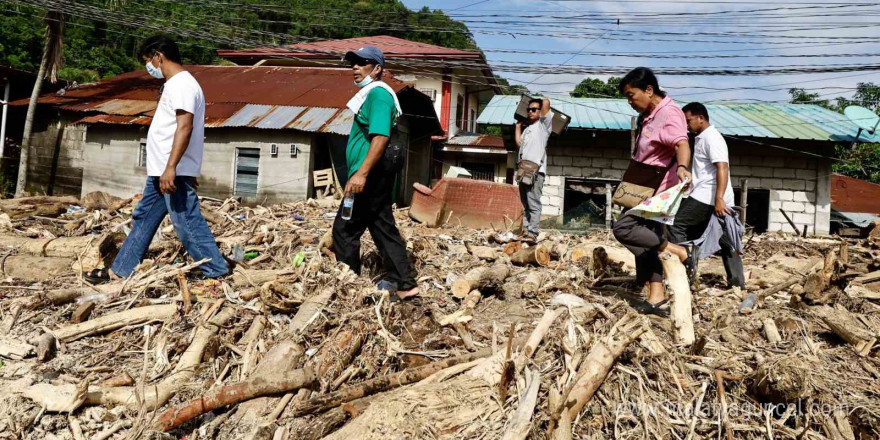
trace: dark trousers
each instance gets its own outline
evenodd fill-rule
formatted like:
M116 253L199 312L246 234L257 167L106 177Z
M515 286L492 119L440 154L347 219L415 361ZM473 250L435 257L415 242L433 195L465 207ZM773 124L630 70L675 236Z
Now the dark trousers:
M714 215L714 206L705 204L690 197L682 200L680 207L675 217L675 223L669 227L669 235L671 242L680 243L691 241L700 238L706 230L712 215ZM719 241L721 249L720 253L727 276L728 285L732 286L745 287L745 280L742 259L725 229Z
M636 265L636 277L638 283L651 282L663 282L663 271L657 250L666 243L663 231L663 224L625 213L612 225L612 232L617 240L635 255Z
M392 194L394 186L395 174L382 172L378 167L373 174L369 175L363 192L355 195L352 217L350 220L343 220L341 205L333 225L333 244L337 260L346 264L358 275L361 271L360 251L362 234L368 229L384 261L387 274L386 279L396 285L399 290L409 290L417 285L411 274L405 243L396 226L392 210Z

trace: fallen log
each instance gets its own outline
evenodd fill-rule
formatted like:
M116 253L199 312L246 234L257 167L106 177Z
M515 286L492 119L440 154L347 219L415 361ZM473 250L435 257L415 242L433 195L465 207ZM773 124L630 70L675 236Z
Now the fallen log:
M505 263L497 263L491 266L482 266L472 269L463 276L454 281L452 287L452 291L455 297L460 298L465 298L472 290L479 289L495 289L500 287L509 275L510 269Z
M677 256L669 253L663 253L660 258L668 291L671 297L670 318L676 330L675 334L678 344L690 345L694 343L696 339L693 320L692 299L690 286L685 268Z
M771 318L767 318L762 320L762 324L765 336L770 343L776 344L782 341L782 339L777 327L773 319Z
M521 295L528 298L535 297L539 291L543 284L544 276L540 271L530 271L525 277L521 285Z
M110 256L115 255L117 249L116 242L117 237L112 234L79 236L75 237L63 237L40 239L29 238L13 234L5 233L0 235L0 243L16 250L21 254L49 257L57 257L78 258L91 249L102 256Z
M317 378L316 371L309 366L302 369L277 375L259 376L247 381L221 387L217 390L192 400L180 406L169 409L159 415L154 423L153 428L160 431L165 432L175 428L188 421L213 410L252 399L257 397L283 393L298 389L314 382Z
M485 246L473 246L468 243L466 246L471 255L483 260L492 261L496 260L499 256L500 252L496 248Z
M607 376L616 360L631 343L643 333L647 327L643 317L630 313L622 318L615 326L610 334L602 340L595 342L578 371L576 380L564 393L564 402L561 406L561 412L551 414L551 432L556 428L564 412L567 420L574 420L586 404L593 396Z
M805 283L810 274L824 267L824 261L815 263L808 271L806 275L797 274L790 277L784 281L766 289L756 294L750 294L740 303L739 310L740 313L748 313L755 307L758 302L763 300L770 296L800 283Z
M172 318L177 312L177 304L164 304L137 308L102 316L92 320L68 326L51 332L56 339L63 342L73 341L87 336L109 332L128 326L155 321L163 321Z
M144 394L139 402L150 411L162 406L183 386L189 382L196 374L197 366L201 363L206 347L222 326L236 314L237 310L232 307L225 307L207 322L198 327L192 341L187 349L181 355L173 371L164 379L156 385L144 387ZM136 387L115 387L113 388L99 388L88 392L86 403L91 404L138 406L138 400L135 396Z
M508 242L503 248L503 252L508 256L511 256L523 249L523 244L518 241Z
M480 351L438 361L415 368L384 376L341 389L335 392L315 396L293 409L294 416L298 416L325 411L356 399L382 392L420 381L444 369L493 355L492 348L487 348ZM514 340L514 347L521 345L523 340Z
M550 262L550 254L547 248L542 245L536 245L521 250L517 252L510 257L512 263L524 266L542 266L546 267Z
M537 403L537 397L540 386L541 374L536 370L533 374L527 367L525 371L526 381L526 387L525 391L519 399L518 407L512 416L502 437L502 440L525 440L528 435L531 425L531 418Z
M71 196L40 196L36 197L28 197L8 199L0 199L0 212L8 214L11 220L16 220L34 216L47 217L56 217L65 212L69 206L79 203L79 198Z
M839 307L833 308L826 306L814 308L814 311L827 326L836 334L851 345L860 356L867 356L877 341L877 337L867 329L846 310Z
M555 309L547 309L529 337L524 347L524 353L527 358L532 358L541 342L554 322L567 310L563 307L559 307Z
M336 291L335 287L330 286L321 291L322 292L309 298L301 304L297 312L291 321L289 329L290 334L296 336L303 332L308 325L319 315L335 296Z
M233 274L233 284L237 287L260 287L266 283L274 280L280 276L293 274L295 272L291 269L273 270L252 270L237 268Z
M57 278L72 272L71 266L75 260L63 257L45 257L26 255L11 255L4 258L0 259L0 273L5 277L10 277L30 282L42 282Z
M875 271L865 275L857 277L850 282L856 284L867 284L875 282L880 281L880 271Z

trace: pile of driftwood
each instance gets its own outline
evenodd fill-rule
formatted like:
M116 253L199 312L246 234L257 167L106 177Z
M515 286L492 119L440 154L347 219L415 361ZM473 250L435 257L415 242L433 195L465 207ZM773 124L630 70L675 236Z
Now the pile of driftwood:
M364 273L358 277L334 259L329 229L338 202L325 199L250 209L232 200L203 200L202 207L223 253L236 261L234 273L218 281L196 277L200 261L189 261L166 222L152 243L146 259L131 278L94 287L81 278L81 271L110 265L129 227L136 202L94 193L81 200L48 197L0 201L0 314L0 438L107 439L111 438L330 439L451 438L553 439L644 438L779 438L853 440L880 437L880 304L880 235L859 241L830 238L805 239L772 234L748 238L745 257L749 279L746 290L724 288L722 266L715 258L703 261L699 283L690 287L682 264L666 254L662 260L671 299L670 318L640 316L630 306L644 297L634 282L634 258L603 231L581 236L547 232L536 244L521 243L510 232L425 228L397 214L423 294L417 300L395 303L372 286L382 276L381 258L368 238L363 249Z

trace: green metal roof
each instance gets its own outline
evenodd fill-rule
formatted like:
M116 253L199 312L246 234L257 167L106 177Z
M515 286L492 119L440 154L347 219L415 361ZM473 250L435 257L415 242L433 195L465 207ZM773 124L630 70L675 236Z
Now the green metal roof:
M723 134L737 136L847 142L853 142L859 128L842 114L814 105L754 103L745 104L731 103L706 104L713 125ZM570 98L552 98L552 106L572 118L568 128L604 130L630 130L631 118L637 114L624 99ZM512 95L496 95L478 117L477 124L511 125L515 123L514 114L521 97ZM880 142L880 132L870 135L864 132L859 136L862 142Z

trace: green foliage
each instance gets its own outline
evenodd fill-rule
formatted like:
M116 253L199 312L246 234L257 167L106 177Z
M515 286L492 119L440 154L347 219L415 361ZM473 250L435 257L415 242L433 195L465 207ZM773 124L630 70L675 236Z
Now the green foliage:
M809 104L814 104L838 112L842 113L847 106L856 105L874 109L880 114L880 86L870 82L866 83L858 83L852 98L839 97L832 101L825 99L820 99L821 95L817 93L810 93L801 88L793 88L789 89L790 99L790 103Z
M442 12L426 9L411 11L398 0L351 1L347 0L237 0L230 2L215 0L172 2L165 0L76 0L76 3L109 10L106 21L69 15L65 17L63 36L65 67L59 72L62 79L81 82L94 81L143 67L137 56L138 48L144 39L157 33L165 33L176 39L181 46L185 64L217 64L223 61L216 55L216 49L237 49L249 47L292 44L317 40L346 38L375 35L390 35L405 39L461 49L476 49L476 45L466 25L451 19ZM23 6L7 6L0 18L0 64L31 71L38 71L46 25L42 21L45 10Z
M585 97L596 98L625 98L619 91L620 77L610 77L606 82L602 82L600 79L588 77L581 81L570 94L571 97L581 98Z
M532 95L531 91L524 85L516 84L518 85L511 85L507 79L497 75L495 75L495 78L501 88L501 95Z
M844 146L838 145L836 148L838 157L846 162L834 162L832 168L834 172L851 177L868 181L874 183L880 183L880 144L874 143L862 143L851 149L849 145Z
M874 143L864 143L856 145L854 149L849 145L836 145L836 155L841 160L833 163L832 168L834 172L851 177L875 183L880 183L880 144ZM815 104L842 113L847 106L858 105L868 108L872 108L880 115L880 86L870 83L858 83L852 99L841 97L837 98L832 102L820 99L819 93L810 93L803 89L795 88L789 89L792 103Z

